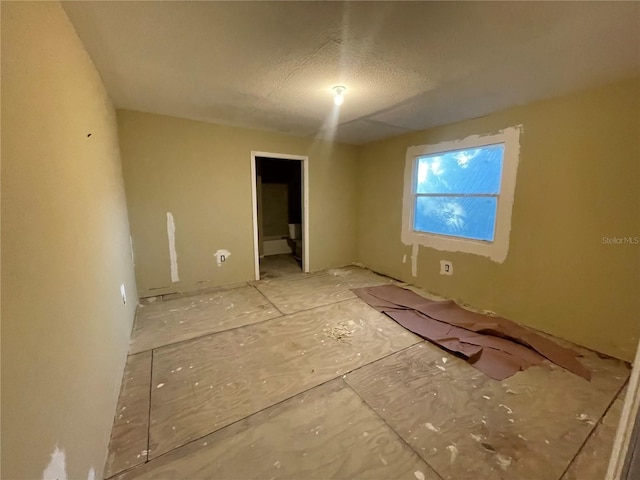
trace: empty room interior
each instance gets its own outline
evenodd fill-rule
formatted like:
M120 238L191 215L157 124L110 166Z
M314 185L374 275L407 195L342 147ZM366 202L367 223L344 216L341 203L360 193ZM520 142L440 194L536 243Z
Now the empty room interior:
M8 480L143 479L606 480L640 478L639 428L640 250L640 2L108 2L1 2L1 477Z

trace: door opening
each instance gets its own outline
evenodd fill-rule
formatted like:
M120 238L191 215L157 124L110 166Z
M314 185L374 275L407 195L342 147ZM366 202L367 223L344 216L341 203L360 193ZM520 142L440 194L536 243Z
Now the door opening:
M308 190L307 167L308 157L260 152L252 152L251 158L254 236L255 278L273 278L308 271Z

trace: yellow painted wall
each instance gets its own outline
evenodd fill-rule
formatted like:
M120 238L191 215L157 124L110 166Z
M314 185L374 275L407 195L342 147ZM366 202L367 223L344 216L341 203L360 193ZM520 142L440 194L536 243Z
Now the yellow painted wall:
M350 264L356 259L356 211L357 205L356 148L274 133L206 123L126 110L118 110L118 122L124 175L134 248L137 285L141 296L196 289L245 281L254 280L254 260L251 183L251 151L258 151L309 156L310 238L310 271ZM171 282L166 212L173 213L176 230L175 236L179 282ZM226 249L232 254L220 268L213 255L218 249Z
M577 94L508 110L479 118L366 145L359 152L359 174L358 249L359 260L372 269L418 285L429 291L481 308L492 310L513 320L616 357L632 361L640 332L640 244L606 245L602 237L640 237L640 81L636 79ZM409 146L445 142L476 134L486 134L521 124L524 130L520 138L521 150L513 210L509 255L502 265L476 255L444 252L419 246L417 278L411 275L411 247L400 243L405 152ZM443 258L453 262L453 276L439 275L439 263Z
M1 126L2 186L2 479L40 479L56 446L65 452L68 478L86 479L92 467L99 479L102 474L137 298L129 245L129 233L114 113L99 76L59 3L2 2ZM124 282L130 301L124 307L119 289Z
M288 218L288 185L275 183L262 183L262 190L263 226L263 233L265 237L273 236L280 237L289 235Z

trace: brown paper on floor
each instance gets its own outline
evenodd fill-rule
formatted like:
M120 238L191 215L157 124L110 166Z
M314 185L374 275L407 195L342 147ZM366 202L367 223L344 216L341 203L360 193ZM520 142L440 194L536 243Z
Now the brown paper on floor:
M487 375L497 380L502 380L532 365L540 364L544 358L590 381L591 373L577 359L578 353L562 346L505 318L481 314L464 309L451 300L443 301L435 301L429 300L409 290L393 285L376 286L351 290L372 307L387 315L405 328L442 347L458 354Z

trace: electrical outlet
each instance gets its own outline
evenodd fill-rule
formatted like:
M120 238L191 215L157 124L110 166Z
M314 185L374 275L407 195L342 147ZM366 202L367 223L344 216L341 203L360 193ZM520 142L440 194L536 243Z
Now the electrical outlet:
M453 274L453 270L452 261L442 260L440 262L440 274L445 275L451 275Z
M124 304L126 305L126 292L124 284L121 284L120 289L121 296Z

